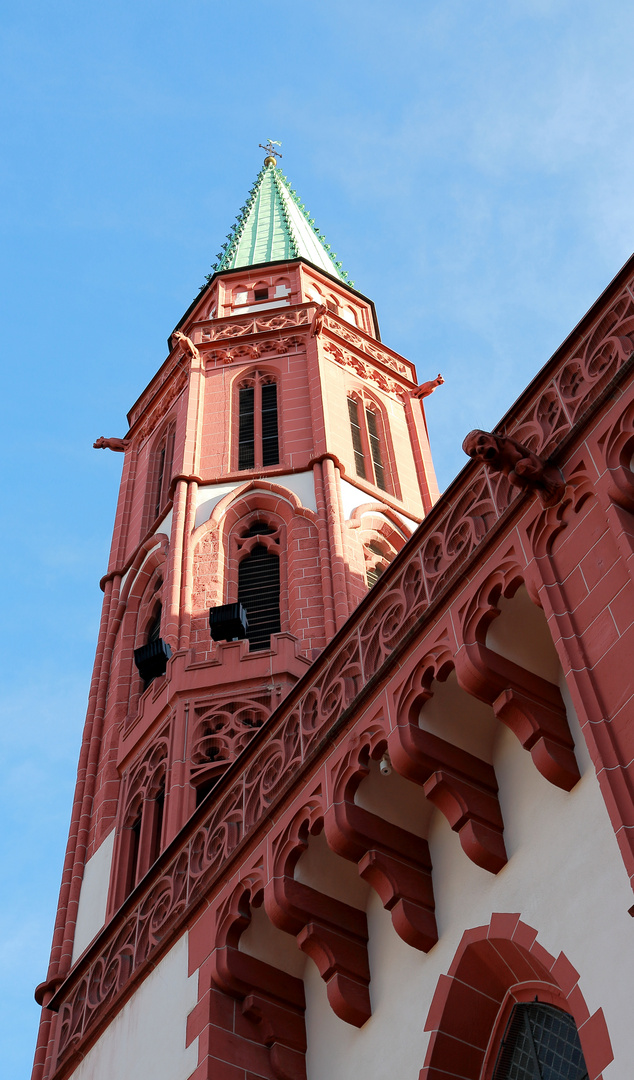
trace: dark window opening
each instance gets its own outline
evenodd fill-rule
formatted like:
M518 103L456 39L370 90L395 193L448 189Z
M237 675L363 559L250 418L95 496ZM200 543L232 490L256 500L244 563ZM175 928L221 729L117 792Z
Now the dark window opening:
M494 1073L494 1080L588 1080L588 1073L574 1020L570 1015L554 1007L536 1002L529 1004L519 1004L514 1008L501 1045Z
M156 452L154 471L154 499L152 507L152 517L153 521L159 515L167 503L172 472L175 436L174 430L169 430Z
M375 482L377 486L383 490L386 490L385 475L382 458L376 413L370 409L366 409L366 417L368 429L371 456L374 468Z
M264 377L256 373L253 380L253 385L240 387L239 395L238 468L242 470L279 464L279 451L278 390L276 382L264 381Z
M254 415L254 387L242 387L239 392L239 427L238 450L239 461L237 466L241 470L254 468L255 462Z
M264 466L271 465L279 463L278 427L277 398L277 385L273 383L263 384L261 389L262 393L262 460Z
M268 299L269 293L268 288L260 288L254 290L254 300L257 301L264 300Z
M261 521L257 521L252 523L245 532L241 534L243 538L246 538L257 535L271 535L275 530L272 526L265 522Z
M125 897L135 888L138 866L140 837L141 827L141 812L129 829L128 854L126 872Z
M165 674L167 662L171 655L170 646L160 638L162 606L159 604L154 617L147 630L145 644L134 650L134 659L136 666L143 681L143 690L147 688L154 679Z
M238 600L247 611L248 625L247 636L252 650L269 648L271 634L280 633L280 576L278 556L263 545L257 544L252 549L248 556L241 561L238 570Z
M147 637L147 643L153 642L159 639L160 635L161 619L162 607L160 603L154 619L148 628Z
M200 805L204 799L216 786L222 773L218 773L202 782L196 785L196 808Z
M164 815L165 793L165 788L163 784L156 795L154 801L152 829L150 865L154 863L160 854L161 850L161 840Z
M377 564L376 566L367 570L366 574L368 587L372 588L383 574L384 568L381 564Z
M361 430L359 419L357 402L352 398L348 398L348 409L350 422L356 474L365 480L366 473Z

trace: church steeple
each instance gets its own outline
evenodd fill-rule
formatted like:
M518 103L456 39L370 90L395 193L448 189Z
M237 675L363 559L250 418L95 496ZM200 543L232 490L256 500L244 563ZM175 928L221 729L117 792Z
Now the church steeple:
M241 267L248 267L283 260L301 258L350 285L354 284L317 226L288 179L276 166L275 158L269 153L226 239L211 272L220 272Z
M417 386L415 366L380 342L372 302L354 289L271 154L259 174L211 278L170 337L170 353L128 414L129 429L122 438L99 438L94 446L123 453L124 465L109 566L102 583L105 599L72 827L50 969L38 998L59 1008L66 991L58 989L103 926L111 920L204 799L211 799L227 770L339 630L432 505L436 491L421 399L434 385ZM65 1025L49 1041L50 1016L43 1027L35 1080L44 1080L40 1065L53 1053L61 1069L73 1048ZM228 829L241 826L226 810Z

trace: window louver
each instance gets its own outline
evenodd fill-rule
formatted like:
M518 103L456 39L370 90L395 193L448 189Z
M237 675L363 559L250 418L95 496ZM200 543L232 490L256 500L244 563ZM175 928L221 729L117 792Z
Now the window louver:
M278 427L277 394L277 385L273 383L263 384L261 389L262 397L262 458L264 466L271 465L279 463Z
M386 488L384 467L382 462L381 449L376 415L374 411L370 409L366 409L366 415L370 445L370 449L374 468L375 478L376 485L383 490L387 490Z
M355 468L357 475L364 479L366 478L366 472L360 424L359 419L357 402L352 398L348 398L348 407L355 463Z
M254 468L255 460L254 429L254 387L242 387L239 392L239 422L238 455L239 459L238 466L240 470Z
M263 545L257 544L239 565L238 578L238 600L247 611L248 625L247 636L252 650L269 648L271 634L280 632L280 608L279 604L280 584L279 559L276 554L267 550Z

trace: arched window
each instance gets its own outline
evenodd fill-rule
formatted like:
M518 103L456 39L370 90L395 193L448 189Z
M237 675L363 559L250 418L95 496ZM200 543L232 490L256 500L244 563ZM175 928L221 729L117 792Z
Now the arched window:
M277 383L267 374L256 372L240 383L238 390L238 470L247 470L279 464L278 403Z
M244 607L247 613L248 623L247 636L252 650L269 648L271 634L280 632L280 575L279 556L268 544L256 543L249 546L248 554L240 561L238 568L238 600ZM243 539L274 534L275 530L265 522L257 521L243 535Z
M168 501L170 485L172 475L175 437L175 425L171 424L157 441L151 454L148 472L148 484L147 489L145 525L148 529L164 509Z
M348 409L356 474L363 479L368 480L384 491L390 490L387 482L384 422L377 408L373 403L360 401L357 397L348 397Z
M492 1080L588 1080L588 1074L574 1019L567 1013L557 1008L536 1001L529 1004L517 1004L513 1009L500 1048Z

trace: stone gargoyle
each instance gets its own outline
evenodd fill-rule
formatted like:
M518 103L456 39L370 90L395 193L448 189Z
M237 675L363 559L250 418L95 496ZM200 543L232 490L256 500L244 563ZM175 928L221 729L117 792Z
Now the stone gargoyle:
M565 489L565 484L559 470L549 465L527 447L510 436L502 436L476 429L468 434L462 444L463 451L473 459L483 461L492 472L502 472L512 485L522 490L537 491L544 506L549 507L555 505L562 499Z

